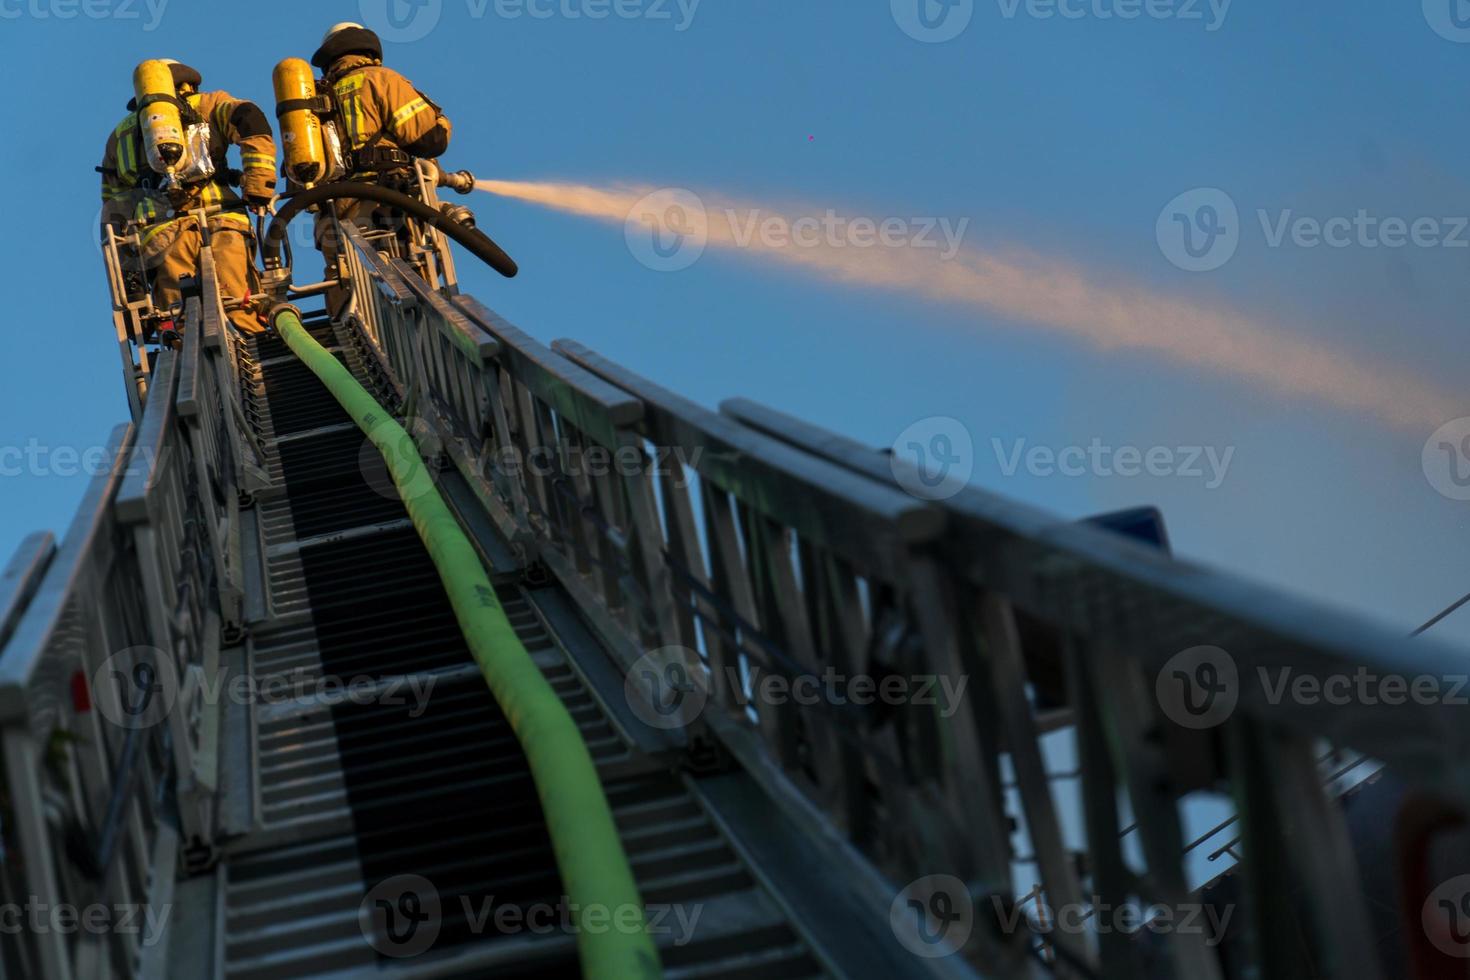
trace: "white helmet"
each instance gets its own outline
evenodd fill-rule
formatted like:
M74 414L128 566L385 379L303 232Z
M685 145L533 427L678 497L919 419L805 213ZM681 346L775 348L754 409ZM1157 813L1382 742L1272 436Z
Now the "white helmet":
M186 86L198 89L202 83L202 77L196 69L172 58L154 59L162 64L169 66L173 79L176 88Z
M364 25L353 22L341 22L334 25L327 30L323 36L320 43L325 44L333 35L342 30L351 28L362 29L366 29Z
M325 71L340 58L349 54L363 54L381 60L382 56L382 44L377 34L362 25L352 22L343 22L333 26L326 32L320 45L310 60L313 65Z

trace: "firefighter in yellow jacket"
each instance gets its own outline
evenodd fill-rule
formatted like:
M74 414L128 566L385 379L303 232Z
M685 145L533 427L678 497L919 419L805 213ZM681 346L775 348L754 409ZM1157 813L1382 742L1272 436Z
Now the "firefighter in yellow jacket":
M382 46L377 34L359 24L341 22L328 30L310 62L323 72L323 80L331 90L349 168L345 179L378 182L406 191L412 188L413 158L436 159L447 150L453 126L440 108L402 75L382 64ZM338 217L362 227L394 228L394 217L369 202L342 200L336 204ZM326 221L317 222L317 240L329 267L334 264L338 249Z
M203 237L191 210L219 206L206 217L221 294L230 299L246 300L259 290L251 253L249 209L263 209L273 198L277 182L275 141L267 118L255 104L220 91L199 91L203 80L196 69L168 60L176 97L167 101L176 106L193 148L185 153L191 165L177 175L156 172L145 149L137 98L108 139L101 168L102 221L121 230L129 220L143 221L141 262L152 282L155 304L169 309L181 302L180 280L196 274ZM259 332L265 328L256 314L246 308L229 313L233 324L247 332ZM240 197L230 186L227 153L230 144L240 148Z

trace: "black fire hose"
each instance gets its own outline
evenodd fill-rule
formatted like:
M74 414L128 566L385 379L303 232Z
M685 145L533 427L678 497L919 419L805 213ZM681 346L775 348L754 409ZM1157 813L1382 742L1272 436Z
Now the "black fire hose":
M466 225L405 194L374 184L354 182L340 182L319 186L296 193L276 215L268 230L264 246L268 254L273 254L286 235L287 225L297 214L314 205L341 198L372 201L396 208L429 224L460 244L506 278L517 276L518 265L504 250L480 230Z

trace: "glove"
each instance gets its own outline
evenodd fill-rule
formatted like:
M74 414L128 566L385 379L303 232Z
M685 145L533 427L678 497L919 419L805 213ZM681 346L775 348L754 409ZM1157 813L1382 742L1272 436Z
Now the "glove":
M241 177L241 189L248 205L254 208L262 209L268 205L275 195L276 181L273 174L258 170L248 170Z

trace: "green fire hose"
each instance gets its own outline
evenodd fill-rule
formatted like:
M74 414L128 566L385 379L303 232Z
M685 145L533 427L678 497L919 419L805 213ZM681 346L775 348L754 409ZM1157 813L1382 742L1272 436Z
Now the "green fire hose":
M310 336L293 307L279 307L270 318L289 348L323 383L381 453L414 524L437 569L468 645L526 754L542 804L566 894L574 914L583 976L591 980L642 980L661 977L658 953L644 921L643 905L590 754L572 718L522 644L508 620L476 552L445 503L415 451L402 451L412 445L408 433L352 376L348 370Z

